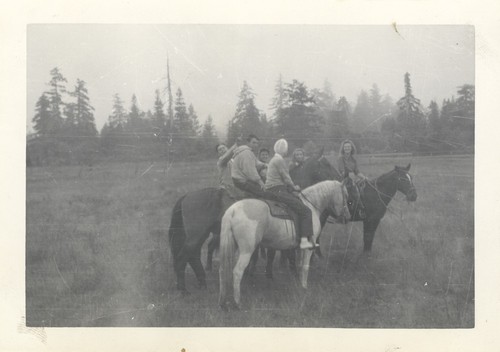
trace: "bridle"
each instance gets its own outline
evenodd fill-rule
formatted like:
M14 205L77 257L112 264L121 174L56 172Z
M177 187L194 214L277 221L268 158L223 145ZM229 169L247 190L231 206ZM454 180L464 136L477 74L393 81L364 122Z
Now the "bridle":
M411 176L409 175L408 171L400 169L393 170L398 173L397 181L396 186L396 193L398 190L401 192L407 197L411 192L415 192L415 188L411 180ZM388 204L393 196L380 191L377 186L378 178L373 181L366 180L366 183L374 189L382 203L387 208ZM399 188L401 181L409 183L409 189L404 192ZM386 196L389 200L387 203L383 200L381 196ZM404 172L405 177L400 176L400 171Z

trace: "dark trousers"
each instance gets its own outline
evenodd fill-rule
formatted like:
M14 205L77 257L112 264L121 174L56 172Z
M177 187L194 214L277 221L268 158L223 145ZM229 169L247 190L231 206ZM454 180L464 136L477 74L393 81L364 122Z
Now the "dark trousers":
M295 196L287 190L286 186L276 186L268 189L268 193L272 193L278 197L278 201L284 203L291 209L296 212L299 218L299 235L302 237L308 237L313 235L312 218L312 212L299 198Z

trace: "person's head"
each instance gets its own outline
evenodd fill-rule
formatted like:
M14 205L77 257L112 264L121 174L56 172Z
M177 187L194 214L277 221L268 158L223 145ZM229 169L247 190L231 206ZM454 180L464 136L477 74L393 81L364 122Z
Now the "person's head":
M247 138L247 146L248 146L255 152L259 151L258 150L259 144L259 138L253 134L249 134Z
M351 140L347 139L341 143L340 151L340 155L353 155L356 153L356 149L354 144Z
M274 152L282 156L284 156L287 154L288 150L288 144L286 140L284 139L280 139L275 143L274 148Z
M267 163L269 160L270 153L268 149L264 148L261 148L259 152L259 157L258 157L261 162Z
M228 148L227 147L224 143L219 143L221 144L217 144L215 149L219 157L223 155L227 152Z
M292 161L296 163L303 163L305 159L305 154L304 149L300 148L296 148L293 153L292 157Z

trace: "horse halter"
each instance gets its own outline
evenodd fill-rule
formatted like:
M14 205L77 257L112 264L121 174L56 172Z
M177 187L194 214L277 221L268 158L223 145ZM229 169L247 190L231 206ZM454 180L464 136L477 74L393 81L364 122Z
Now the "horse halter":
M415 201L417 197L415 186L413 184L411 176L406 170L399 168L395 170L398 172L397 186L397 190L398 190L403 193L408 201ZM403 183L404 187L404 188L400 187ZM404 173L404 176L401 175L401 172Z

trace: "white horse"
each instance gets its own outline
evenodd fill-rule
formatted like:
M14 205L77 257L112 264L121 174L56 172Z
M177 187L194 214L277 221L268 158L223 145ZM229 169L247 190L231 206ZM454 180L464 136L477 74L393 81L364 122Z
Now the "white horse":
M259 199L244 199L233 204L225 213L222 219L220 243L220 267L219 271L220 285L219 305L224 309L239 308L240 300L240 284L244 271L250 260L251 255L259 244L265 247L280 250L285 250L298 247L299 239L295 230L293 221L276 218L271 215L268 205ZM324 181L304 189L300 196L302 200L312 211L313 229L313 236L311 240L314 244L321 232L320 215L325 212L341 221L350 220L350 215L347 205L347 191L343 183L336 181ZM300 271L300 279L302 287L307 288L307 280L312 249L301 250L299 263ZM233 266L233 259L237 246L238 252L237 264ZM232 298L227 297L232 283L234 294Z

